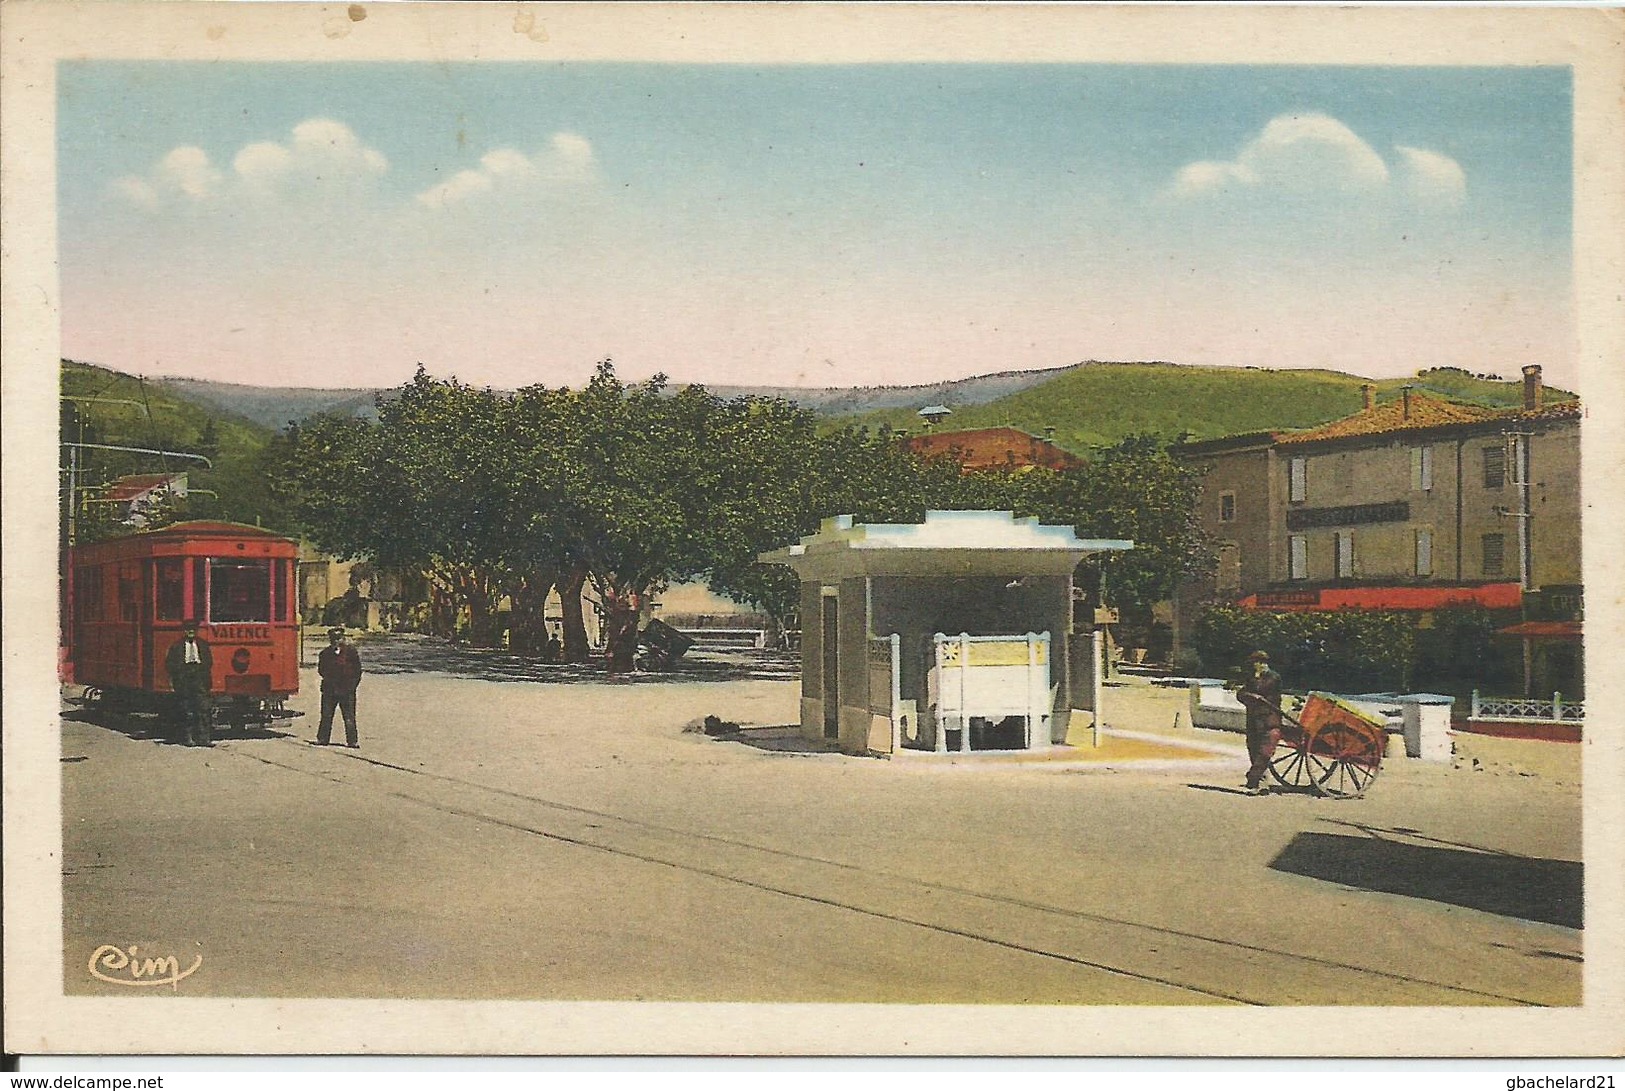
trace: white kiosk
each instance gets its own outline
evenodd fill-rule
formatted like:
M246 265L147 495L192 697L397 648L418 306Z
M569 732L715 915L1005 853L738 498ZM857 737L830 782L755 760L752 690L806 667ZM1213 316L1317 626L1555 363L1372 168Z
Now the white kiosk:
M856 524L850 515L825 520L819 532L791 546L761 555L761 561L792 566L802 579L802 730L809 739L829 739L852 754L1040 749L1065 740L1072 704L1067 674L1072 617L1072 573L1082 559L1094 553L1132 549L1130 540L1080 540L1071 527L1041 525L1034 519L1016 519L1007 511L931 511L921 524Z

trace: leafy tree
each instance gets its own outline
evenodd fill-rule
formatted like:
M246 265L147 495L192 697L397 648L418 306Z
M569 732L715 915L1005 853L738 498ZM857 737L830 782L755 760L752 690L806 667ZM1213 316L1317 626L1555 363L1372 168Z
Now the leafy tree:
M800 600L796 574L783 566L760 564L757 555L817 531L823 518L850 513L859 522L918 522L931 507L954 507L961 488L958 465L946 461L926 462L905 450L890 430L847 429L820 435L817 416L785 402L746 406L748 442L738 461L741 480L734 485L735 506L728 539L713 543L705 578L713 589L760 608L778 623L792 615Z
M1085 464L1058 471L1036 468L971 475L967 490L979 490L978 501L1005 499L1018 515L1038 516L1044 522L1073 525L1082 537L1133 539L1136 548L1126 553L1108 555L1087 563L1084 578L1103 582L1110 601L1137 609L1172 596L1179 583L1207 572L1212 554L1196 513L1202 469L1174 458L1156 436L1135 435L1095 452Z

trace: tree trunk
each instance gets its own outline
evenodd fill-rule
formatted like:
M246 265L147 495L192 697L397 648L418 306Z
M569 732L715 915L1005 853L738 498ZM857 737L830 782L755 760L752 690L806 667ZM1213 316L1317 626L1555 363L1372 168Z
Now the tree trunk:
M467 606L469 622L467 636L469 643L475 647L488 648L497 646L500 634L493 583L488 572L478 568L459 568L456 578L457 597L461 600L460 605Z
M558 575L553 569L537 568L526 573L513 588L510 639L510 648L515 654L525 656L541 656L545 650L547 638L545 619L546 601Z
M625 674L634 671L638 641L638 626L642 595L636 591L625 591L618 588L607 590L604 596L606 635L606 657L609 674Z
M582 610L582 593L587 577L586 568L579 567L572 570L559 586L562 610L563 643L562 656L564 663L583 663L589 659L590 653Z

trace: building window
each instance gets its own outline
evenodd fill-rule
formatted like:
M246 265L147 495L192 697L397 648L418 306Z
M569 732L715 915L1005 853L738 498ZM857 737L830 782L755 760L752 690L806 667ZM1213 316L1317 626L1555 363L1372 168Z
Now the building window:
M1505 557L1505 534L1496 533L1482 535L1482 573L1485 577L1502 575L1504 571Z
M1303 457L1295 457L1290 460L1289 467L1289 501L1294 502L1303 502L1306 498L1306 465L1307 459Z
M1498 445L1483 449L1483 480L1485 489L1501 489L1506 483L1506 449L1502 446Z
M1336 572L1337 578L1344 579L1352 578L1354 573L1353 532L1339 532L1335 535L1336 557Z
M1412 491L1430 491L1433 487L1433 446L1422 446L1411 448Z
M1235 494L1231 492L1222 492L1219 497L1219 522L1228 523L1234 521L1235 515Z
M1289 536L1289 578L1293 580L1302 580L1307 578L1308 561L1307 554L1307 538L1300 535Z
M1432 529L1418 528L1415 532L1415 575L1420 576L1429 576L1433 575L1432 560Z

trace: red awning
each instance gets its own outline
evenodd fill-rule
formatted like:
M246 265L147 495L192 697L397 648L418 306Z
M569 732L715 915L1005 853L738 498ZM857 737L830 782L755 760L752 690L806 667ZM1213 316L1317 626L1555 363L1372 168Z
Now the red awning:
M1497 634L1533 639L1582 640L1582 624L1578 621L1544 621L1534 620L1521 623L1497 630Z
M1240 599L1242 608L1286 612L1324 611L1343 609L1421 611L1457 606L1477 606L1489 609L1519 609L1522 604L1522 590L1517 582L1469 586L1411 586L1355 587L1311 589L1289 588L1260 592Z

